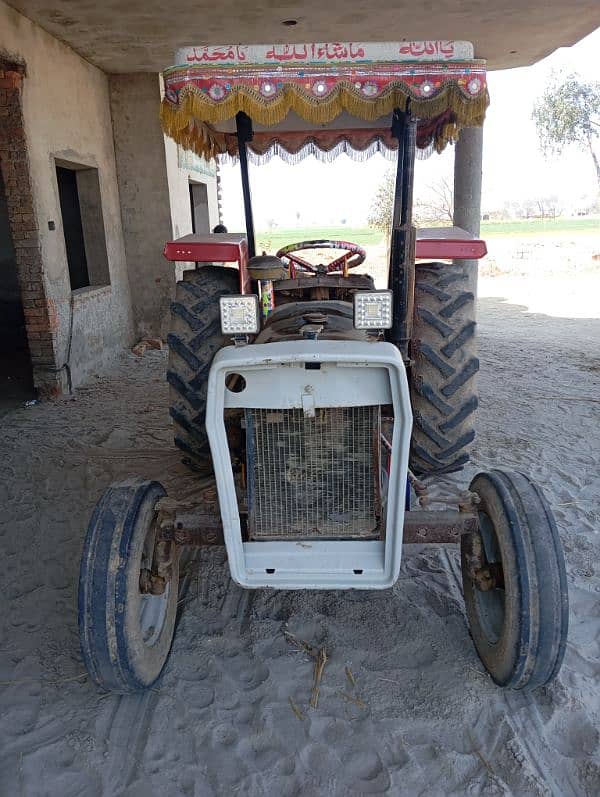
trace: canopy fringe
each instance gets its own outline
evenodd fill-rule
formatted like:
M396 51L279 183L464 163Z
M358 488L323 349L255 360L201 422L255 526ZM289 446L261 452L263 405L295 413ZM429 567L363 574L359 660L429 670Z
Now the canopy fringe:
M310 123L316 125L327 124L345 111L367 121L373 121L392 112L396 108L406 110L409 99L411 114L420 119L433 119L447 111L452 110L453 120L436 129L434 147L440 153L447 143L457 140L461 127L482 125L490 96L485 89L478 98L467 98L455 81L447 85L435 98L417 99L411 93L397 86L391 86L374 100L358 96L349 83L341 83L325 98L314 98L294 86L286 86L281 95L271 101L243 85L224 100L214 101L194 85L189 85L180 92L178 106L173 105L165 96L161 106L161 120L164 132L184 148L210 159L226 152L225 135L215 130L212 125L233 117L241 110L261 125L272 126L281 122L291 110Z
M325 163L332 163L340 154L345 154L355 161L360 162L366 161L375 154L380 154L386 159L391 161L395 160L397 150L389 147L380 140L372 141L366 148L358 149L351 146L350 142L344 139L331 148L324 150L313 141L308 141L298 152L289 152L282 143L275 142L265 151L259 153L253 150L251 144L248 148L248 160L255 165L262 165L269 162L272 158L277 156L287 164L295 165L312 155L319 161ZM222 163L236 163L239 155L228 152L218 158Z

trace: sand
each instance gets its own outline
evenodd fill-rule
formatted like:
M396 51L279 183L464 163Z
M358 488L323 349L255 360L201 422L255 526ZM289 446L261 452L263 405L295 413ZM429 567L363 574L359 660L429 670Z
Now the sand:
M463 483L479 469L495 466L525 470L541 483L556 513L567 560L572 622L564 667L555 683L530 695L503 691L490 681L477 657L466 629L457 552L451 547L406 548L399 581L392 590L376 593L243 591L231 582L221 549L204 550L186 569L186 591L170 661L157 687L136 697L101 695L85 675L79 649L76 614L76 586L83 535L94 502L112 480L132 474L160 478L174 496L194 488L171 445L164 374L165 353L148 352L140 359L131 356L68 399L15 410L3 417L0 445L1 568L0 612L0 795L52 796L259 795L266 797L373 794L406 795L596 795L600 794L600 310L600 278L591 274L576 291L566 318L553 316L568 286L558 278L532 284L513 275L482 279L480 300L481 408L473 463L460 478ZM284 638L285 631L327 651L318 707L310 707L313 661Z

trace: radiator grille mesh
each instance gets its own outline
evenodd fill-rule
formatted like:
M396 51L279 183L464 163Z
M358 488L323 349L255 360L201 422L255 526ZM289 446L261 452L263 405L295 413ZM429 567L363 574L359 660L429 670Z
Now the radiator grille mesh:
M328 539L379 538L379 447L381 416L379 406L319 408L313 418L306 418L302 409L282 410L247 409L249 492L249 536L254 539L323 538Z

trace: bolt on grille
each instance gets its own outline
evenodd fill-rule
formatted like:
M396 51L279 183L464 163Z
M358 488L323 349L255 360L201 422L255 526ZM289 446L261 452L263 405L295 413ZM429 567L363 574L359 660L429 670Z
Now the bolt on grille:
M379 463L381 411L379 406L317 408L314 417L306 417L302 409L281 410L247 409L247 424L249 535L251 539L319 538L324 539L371 539L380 537Z

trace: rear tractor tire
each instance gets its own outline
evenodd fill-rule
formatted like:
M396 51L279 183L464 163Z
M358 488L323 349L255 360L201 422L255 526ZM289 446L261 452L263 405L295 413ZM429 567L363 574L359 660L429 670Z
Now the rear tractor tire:
M210 451L205 425L208 377L212 361L217 351L231 343L230 338L221 333L219 297L239 293L239 271L219 266L206 266L194 271L185 271L183 280L177 283L175 299L171 306L171 331L168 336L169 358L167 377L170 387L170 414L173 420L175 445L183 452L182 462L199 474L208 475L212 470Z
M478 404L475 379L479 366L476 350L475 295L469 283L471 265L432 262L417 265L415 287L415 309L411 353L411 398L414 420L411 447L411 469L419 476L439 475L459 470L469 461L469 450L475 435L474 426L474 414Z

